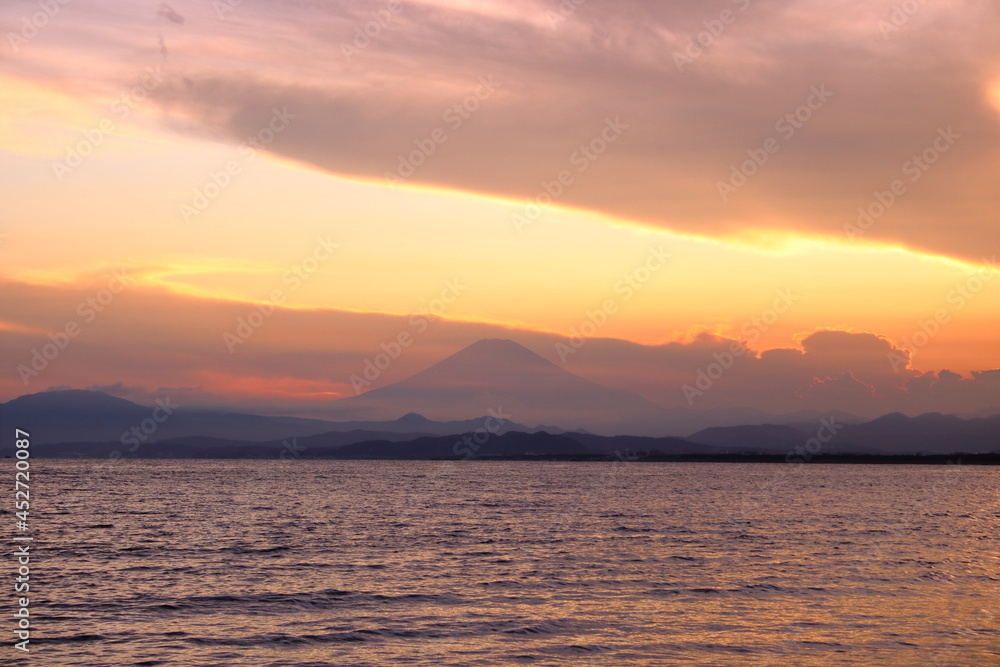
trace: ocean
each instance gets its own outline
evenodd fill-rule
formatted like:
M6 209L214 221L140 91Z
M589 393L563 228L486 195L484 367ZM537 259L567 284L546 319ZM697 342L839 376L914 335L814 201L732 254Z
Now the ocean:
M980 666L1000 664L999 469L987 466L805 465L736 463L128 460L31 460L31 639L29 655L12 647L15 596L5 584L5 639L0 664L75 665L473 666L478 665L861 665Z

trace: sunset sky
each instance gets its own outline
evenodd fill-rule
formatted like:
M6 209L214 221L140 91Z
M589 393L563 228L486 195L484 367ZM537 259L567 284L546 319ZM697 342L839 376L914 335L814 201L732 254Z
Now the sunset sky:
M321 416L328 402L357 394L350 378L405 332L413 339L370 386L398 381L482 337L511 338L584 378L640 394L663 407L755 407L775 413L833 408L873 415L892 410L973 413L1000 407L1000 12L992 0L919 2L835 0L621 0L175 1L9 0L0 11L0 401L52 387L100 388L141 403L169 393L189 403ZM736 343L750 348L694 402L682 390ZM64 349L32 367L33 354L62 340Z

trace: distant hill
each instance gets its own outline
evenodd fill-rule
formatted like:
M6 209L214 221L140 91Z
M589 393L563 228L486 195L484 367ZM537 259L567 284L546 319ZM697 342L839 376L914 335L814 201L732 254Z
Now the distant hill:
M513 341L498 339L480 340L405 380L369 391L359 396L338 400L330 406L330 418L381 420L407 412L416 412L436 420L468 419L500 410L509 415L511 420L524 424L556 424L562 428L581 429L605 434L634 433L659 433L666 423L668 415L666 410L635 394L599 385L569 372Z
M98 392L71 389L23 396L0 405L0 425L8 434L16 427L32 433L32 456L105 457L118 450L125 457L318 458L454 458L534 455L619 457L629 452L659 453L666 456L756 454L781 455L798 451L821 434L821 454L905 454L1000 453L1000 416L965 419L931 412L914 418L895 412L861 424L832 420L837 426L833 438L818 419L790 424L761 423L705 428L686 438L633 435L610 435L527 426L517 421L489 417L452 421L434 421L411 411L394 420L339 422L209 411L184 408L145 406ZM587 390L574 396L596 400L606 390L561 377L545 366L541 368L557 382ZM13 455L12 440L0 439L2 455ZM637 406L628 395L612 394L629 406ZM143 425L156 427L151 432L142 433ZM504 415L514 412L501 403ZM131 435L135 427L143 437Z
M432 435L445 435L470 431L474 431L488 423L497 434L510 431L531 432L542 430L552 433L563 433L564 429L552 426L529 427L521 423L504 419L502 423L498 420L490 420L488 414L472 419L445 421L434 421L412 411L395 420L383 421L346 421L324 422L337 431L380 431L394 433L418 433Z
M899 413L892 413L862 424L845 427L836 440L843 445L850 445L860 450L880 450L890 453L905 453L1000 452L1000 416L964 420L956 416L930 413L911 418Z
M35 445L47 446L64 443L117 443L120 450L122 437L138 427L141 437L131 436L129 447L138 440L143 447L162 441L190 438L245 443L277 441L291 437L308 438L313 436L312 445L316 447L334 447L383 437L393 440L476 431L487 423L487 416L463 421L436 422L412 412L392 421L341 422L199 410L181 405L173 408L175 401L168 401L165 408L146 406L100 392L84 390L62 390L27 395L0 404L0 424L5 428L20 428L29 432ZM512 431L532 432L538 430L512 421L492 421L488 424L497 433ZM548 427L549 432L562 432L554 427Z
M968 419L933 412L912 418L900 413L891 413L871 421L858 424L842 424L832 439L823 443L821 451L827 453L932 454L945 454L958 452L979 453L1000 453L1000 416ZM767 424L709 428L693 434L688 440L732 452L744 451L779 453L803 445L820 432L821 424L817 422L790 425ZM830 431L823 431L822 436L827 437Z
M422 438L408 442L363 442L341 448L334 454L336 458L425 458L460 459L525 456L577 456L602 455L626 460L633 452L658 452L664 454L711 454L715 449L676 438L660 438L629 436L601 436L592 434L566 433L560 435L543 432L529 433L510 432L500 435L477 439L468 433L439 438Z
M726 427L711 427L698 432L690 436L690 441L713 446L724 451L747 451L770 452L787 451L805 442L811 435L805 430L793 426L774 424L761 424L759 425L745 425Z
M715 449L674 438L649 438L629 436L606 437L589 434L556 434L545 432L528 433L513 431L499 434L471 431L443 436L351 431L266 442L250 442L198 436L177 438L146 443L130 452L118 442L80 442L51 444L35 450L35 456L108 459L112 451L118 451L122 458L154 458L349 459L460 459L531 456L605 456L626 459L631 452L657 452L665 454L711 453Z
M729 408L706 410L661 407L636 394L603 386L569 372L514 341L501 339L482 339L407 379L332 403L326 414L332 420L369 420L352 422L359 428L368 428L371 421L382 422L411 410L439 421L460 421L495 410L504 410L517 423L534 425L532 430L583 430L606 435L687 436L707 427L765 423L793 423L828 416L805 411L786 415L775 415L751 408ZM856 423L863 420L853 415L834 413L843 423ZM542 424L557 424L556 429Z
M337 450L347 445L376 440L389 442L409 441L428 436L418 433L396 433L372 431L330 432L328 434L302 437L292 436L278 440L258 442L203 436L186 436L142 443L134 448L123 444L119 440L107 441L46 443L34 446L33 456L40 457L75 458L236 458L277 459L300 458L328 458L334 456Z
M140 428L144 443L184 436L205 436L250 441L263 441L290 436L315 434L333 430L331 423L318 420L199 410L187 407L175 400L166 402L165 407L154 413L158 406L145 406L99 392L83 390L62 390L25 395L0 405L0 423L9 428L19 428L30 432L35 443L49 443L95 441L117 441L134 427ZM141 431L144 420L148 431L155 425L155 430L148 434Z
M441 437L427 437L405 442L369 441L346 446L336 452L335 457L347 459L465 459L489 457L536 455L584 455L593 453L570 437L542 432L530 433L510 432L485 438L478 442L472 438L463 438L463 434Z

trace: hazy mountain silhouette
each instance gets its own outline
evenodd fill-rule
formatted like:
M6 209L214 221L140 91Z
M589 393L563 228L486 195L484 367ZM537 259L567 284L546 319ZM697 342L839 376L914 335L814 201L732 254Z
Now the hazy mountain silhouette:
M463 434L440 437L426 437L407 442L368 441L342 447L333 454L336 458L357 459L453 459L514 456L575 455L587 455L593 453L571 437L543 432L532 433L511 432L500 435L491 436L478 443L472 438L463 439Z
M198 436L176 438L147 443L133 451L127 451L117 442L83 442L50 444L37 452L39 456L107 459L110 452L117 450L124 458L214 458L295 459L473 459L488 457L518 457L551 456L591 458L603 456L613 460L627 460L632 452L655 452L665 454L712 454L715 448L675 438L654 438L631 436L604 436L576 433L555 434L542 431L531 433L512 431L497 435L474 431L443 436L363 431L351 431L266 442L250 442Z
M126 456L269 458L300 456L308 458L455 458L534 455L619 455L622 451L659 452L668 455L754 453L783 455L800 448L820 432L820 420L811 419L792 424L761 423L703 429L687 438L642 436L644 428L668 434L662 411L630 393L607 389L566 372L510 341L482 341L401 383L369 393L392 406L407 400L420 401L420 392L427 391L435 404L456 401L461 409L475 409L485 385L493 388L485 397L496 402L472 419L436 422L410 410L395 420L338 422L173 408L170 415L126 449L122 436L144 423L151 424L156 409L98 392L81 390L56 391L27 395L0 405L0 428L30 431L35 455L104 457L117 448ZM1000 453L1000 416L967 419L935 412L913 417L894 412L868 422L850 424L833 415L837 435L822 442L822 454L908 454ZM617 437L539 427L530 428L512 418L518 409L529 421L561 415L571 425L585 424L598 431L623 433ZM12 455L13 447L5 447L3 455ZM489 416L491 408L504 419ZM524 382L525 372L535 382ZM620 415L633 415L631 423Z
M691 441L714 446L724 450L745 450L767 452L776 452L787 451L805 442L810 436L807 431L790 425L769 424L745 425L727 427L709 427L690 436Z
M394 440L474 431L486 424L486 415L476 419L446 422L433 421L412 412L392 421L340 422L200 410L169 402L156 414L164 420L149 422L157 406L145 406L100 392L85 390L60 390L27 395L0 404L0 424L5 428L21 428L31 433L34 444L75 443L106 443L118 441L134 427L142 428L143 422L156 427L152 433L143 432L139 442L145 446L159 441L196 438L221 441L212 445L224 447L223 440L239 443L266 442L293 437L316 436L314 447L335 447L385 437ZM493 429L497 434L511 431L532 432L538 430L513 421L506 421ZM77 455L90 449L67 451L67 455ZM547 426L549 432L562 431Z
M157 406L144 406L100 392L84 390L62 390L25 395L0 405L0 424L7 428L19 428L30 432L34 442L42 444L64 442L101 442L118 440L133 427L141 427L144 421L152 419ZM143 433L142 443L184 436L204 436L253 441L263 441L290 436L315 434L333 430L334 426L321 420L266 416L212 411L189 408L175 401L166 401L156 414L162 421L147 422L147 427L156 427L153 433Z
M661 431L667 420L667 411L638 395L602 386L571 373L515 342L502 339L482 339L405 380L369 391L359 396L340 400L331 405L330 416L339 419L388 419L407 412L417 412L431 419L442 420L466 419L489 414L491 410L523 424L551 423L569 429L581 428L601 433L648 433Z
M833 439L822 443L821 451L825 453L946 454L961 452L976 453L1000 453L1000 416L966 419L955 416L931 413L910 417L900 413L891 413L871 421L858 424L840 424ZM791 451L817 436L821 425L817 422L788 425L767 424L709 428L689 436L690 441L713 446L723 451L747 451L769 453L779 453Z
M686 408L672 408L667 411L667 422L658 434L687 437L704 430L715 427L730 427L765 424L780 425L795 425L803 423L815 423L818 419L834 417L839 423L852 424L864 422L863 418L842 411L801 411L783 414L771 414L755 408L721 408L706 410L698 410Z
M913 417L897 413L891 413L866 423L845 427L836 439L840 442L864 450L879 448L890 453L906 452L929 453L976 452L1000 452L1000 416L969 419L962 419L956 416L937 413L928 413Z
M443 421L429 420L421 414L410 412L395 420L381 421L343 421L323 422L330 425L331 430L343 432L348 431L360 431L371 432L378 431L390 433L417 433L425 435L447 435L471 431L482 428L490 416L486 414L474 419ZM489 423L494 433L501 433L510 431L527 432L534 432L542 430L552 433L562 433L564 429L548 426L529 427L523 424L505 419L502 424L497 420Z

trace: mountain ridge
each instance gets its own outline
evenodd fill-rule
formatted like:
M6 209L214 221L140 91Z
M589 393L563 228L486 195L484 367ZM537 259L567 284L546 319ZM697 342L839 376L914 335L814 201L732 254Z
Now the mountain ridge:
M404 412L415 412L438 421L458 420L502 410L518 422L531 424L554 423L563 428L579 428L612 434L623 428L641 429L646 432L658 430L669 417L665 409L636 394L604 386L571 373L516 342L505 339L481 339L403 380L370 390L358 396L332 402L328 415L341 419L385 419Z

